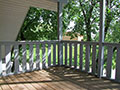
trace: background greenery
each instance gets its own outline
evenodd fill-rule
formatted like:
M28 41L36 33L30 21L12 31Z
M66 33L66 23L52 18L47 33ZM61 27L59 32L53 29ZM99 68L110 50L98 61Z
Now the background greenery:
M100 14L100 5L99 7L100 0L69 0L69 3L66 5L65 6L63 10L63 35L67 30L71 29L71 34L68 35L72 37L70 38L73 38L77 36L76 33L79 33L84 36L83 42L84 41L99 41L99 32ZM25 19L17 38L17 40L57 40L57 12L47 10L38 8L31 7L28 12ZM120 4L119 0L106 0L106 10L105 29L105 42L115 42L120 43ZM107 47L105 47L105 62L106 63L107 58ZM115 54L113 56L113 67L115 67ZM69 26L70 22L74 22L74 26L72 27ZM113 51L114 54L116 51L116 48L114 48ZM85 47L84 49L84 55L85 53ZM105 66L107 65L105 64ZM34 49L35 51L35 48Z

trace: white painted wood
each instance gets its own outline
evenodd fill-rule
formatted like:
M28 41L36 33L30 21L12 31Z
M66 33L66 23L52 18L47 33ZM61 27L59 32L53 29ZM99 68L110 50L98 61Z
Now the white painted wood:
M2 54L1 46L0 44L0 76L1 76L3 71L2 68L2 57L1 52Z
M69 43L69 65L71 68L72 64L72 43Z
M99 45L99 43L97 42L85 41L77 41L65 40L60 41L63 43L73 43L84 44L95 45ZM120 44L119 43L119 45L120 45Z
M67 59L68 55L67 57L68 53L67 50L69 49L67 48L68 46L66 42L65 44L65 66L67 66Z
M95 75L96 75L96 45L93 45L92 52L92 74Z
M29 67L30 71L33 71L35 69L33 67L34 63L33 50L33 44L30 44L29 47Z
M5 44L5 56L6 68L6 75L10 74L11 72L11 47L8 43L6 46Z
M59 2L58 3L58 40L60 41L58 47L58 65L61 65L59 66L63 65L63 46L61 42L62 38L62 13L63 3Z
M14 72L16 75L19 71L19 49L17 44L15 44L14 47L14 65L15 63L14 68Z
M59 66L63 65L63 45L64 44L60 43L58 45L58 64Z
M105 0L100 0L100 26L99 39L99 52L98 65L98 75L96 76L101 77L102 77L103 73L103 69L104 55L104 48L103 44L104 40L104 35L105 21L105 8L106 10L105 4Z
M40 68L40 45L38 44L36 44L36 69L39 70Z
M83 44L80 44L80 69L82 72L83 68Z
M117 47L117 51L116 64L116 73L115 77L116 81L120 81L120 46Z
M51 64L51 43L48 43L48 65L50 68Z
M63 28L62 23L62 13L63 15L62 10L62 5L64 5L60 2L58 2L58 40L60 40L61 42L62 38L62 26Z
M108 49L107 61L106 72L106 77L109 79L111 79L111 75L112 67L112 61L113 51L113 47L111 46L109 46Z
M56 43L53 43L53 66L56 66Z
M22 44L22 72L26 72L26 68L27 70L26 65L26 44Z
M45 47L45 43L42 43L42 69L45 69L46 67L46 53L45 50L46 52Z
M63 43L61 43L61 65L63 65Z
M90 59L90 47L87 43L86 48L86 55L85 68L85 72L89 72Z
M77 43L74 43L74 67L76 70L77 66Z

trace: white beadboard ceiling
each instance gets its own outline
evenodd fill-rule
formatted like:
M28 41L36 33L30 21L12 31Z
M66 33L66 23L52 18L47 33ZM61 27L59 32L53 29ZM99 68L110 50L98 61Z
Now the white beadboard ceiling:
M35 7L42 8L54 11L57 11L57 1L58 1L60 0L0 0L0 41L15 41L15 40L20 29L26 15L30 7ZM66 0L62 0L60 1L65 1Z

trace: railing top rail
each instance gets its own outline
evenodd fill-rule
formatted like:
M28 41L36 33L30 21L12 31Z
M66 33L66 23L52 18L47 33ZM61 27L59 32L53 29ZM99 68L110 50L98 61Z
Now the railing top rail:
M67 41L65 40L60 42L67 43L73 43L84 44L95 45L99 45L99 42L95 42L87 41ZM108 43L106 42L102 44L105 46L111 46L120 47L120 43Z
M11 45L18 44L33 44L46 43L60 43L58 42L67 43L73 43L84 44L95 45L99 45L99 42L83 41L76 41L62 40L63 41L55 40L37 40L33 41L0 41L0 45L4 45L13 44ZM105 46L109 46L120 47L120 43L106 43L106 42L102 44Z
M67 43L73 43L84 44L95 45L99 45L99 42L95 42L87 41L67 41L65 40L60 42Z
M104 46L111 46L120 47L120 43L103 43Z
M9 44L33 44L46 43L58 43L60 41L56 40L47 40L43 41L45 40L39 40L41 41L35 40L37 41L0 41L0 45L6 44L4 45Z

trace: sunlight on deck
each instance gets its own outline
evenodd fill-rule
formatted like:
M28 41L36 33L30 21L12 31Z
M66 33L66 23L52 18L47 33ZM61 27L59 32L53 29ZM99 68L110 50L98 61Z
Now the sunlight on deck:
M44 70L35 71L28 73L27 73L5 77L0 78L0 90L32 90L120 90L120 84L111 82L112 81L100 79L95 77L79 71L77 70L72 69L68 68L60 67L54 67Z

